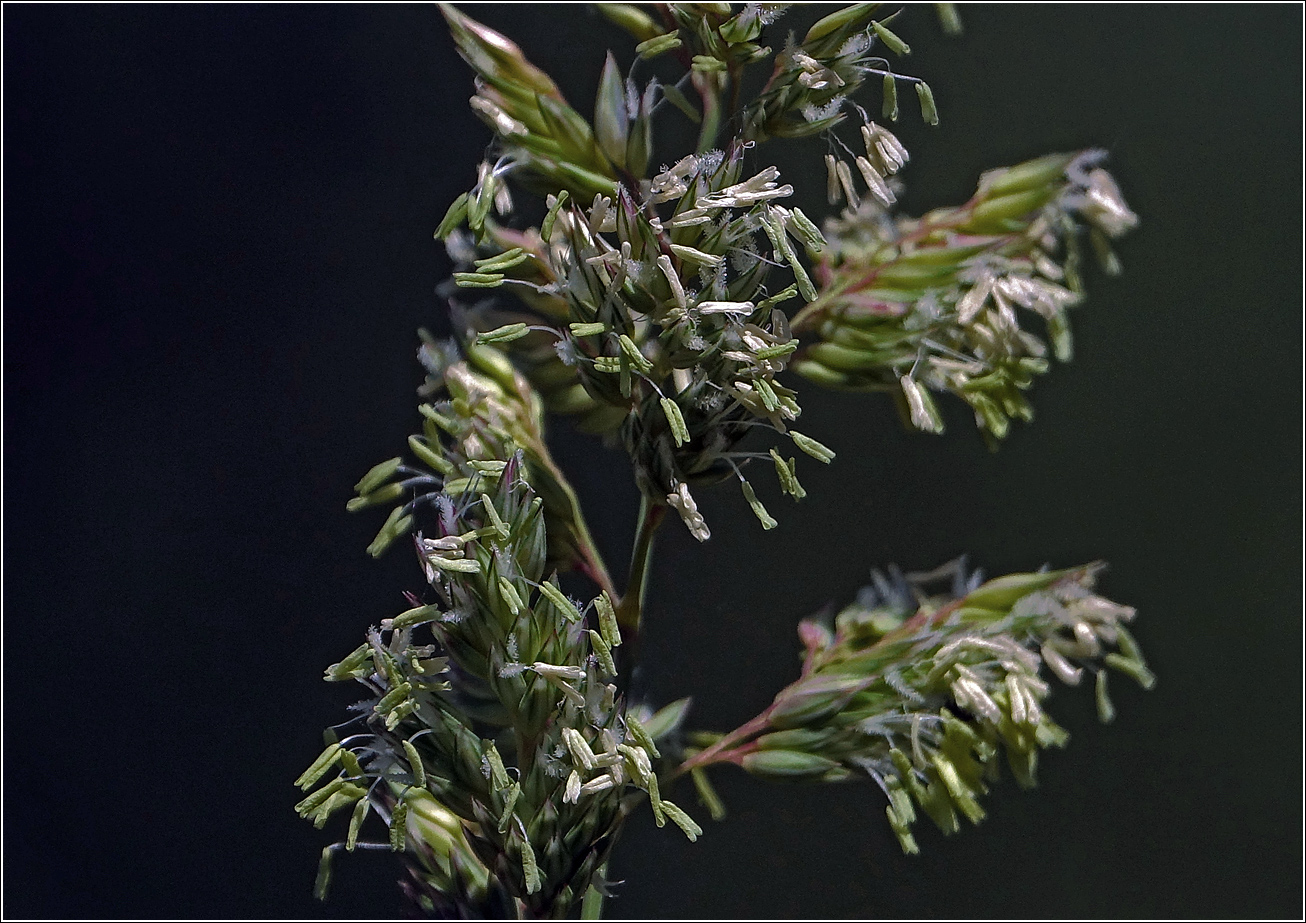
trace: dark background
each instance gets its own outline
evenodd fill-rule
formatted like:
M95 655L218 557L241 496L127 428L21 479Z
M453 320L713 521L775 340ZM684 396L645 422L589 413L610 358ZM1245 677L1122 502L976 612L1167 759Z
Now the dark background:
M292 780L320 749L320 728L340 720L351 693L318 678L419 579L402 553L373 563L363 552L381 517L344 513L352 483L415 429L415 328L441 323L434 287L450 268L430 234L454 195L468 187L488 134L466 107L472 82L433 6L5 6L4 11L4 914L13 917L389 916L400 913L393 859L361 854L341 860L332 900L322 909L310 896L319 848L333 837L294 817ZM1115 682L1116 725L1098 726L1087 691L1058 689L1051 708L1075 735L1068 750L1047 755L1036 793L998 786L983 825L946 840L923 820L920 857L902 858L870 785L782 789L719 773L732 816L695 844L636 815L613 863L623 885L613 916L1295 917L1301 914L1301 9L1298 5L964 7L966 36L946 40L928 10L916 10L900 30L916 50L903 67L932 81L944 122L931 131L904 115L909 212L965 199L979 171L1052 150L1102 145L1143 226L1120 246L1125 276L1089 275L1090 301L1075 314L1077 358L1035 387L1036 420L991 455L956 406L945 438L904 435L886 401L803 389L804 428L840 451L834 466L804 465L809 498L796 508L764 494L782 528L763 534L733 490L700 499L715 537L700 548L678 527L666 531L651 592L646 677L657 702L693 693L697 725L724 729L751 717L796 670L796 620L854 591L874 563L929 567L966 550L991 573L1109 559L1103 592L1138 607L1137 631L1161 680L1152 694ZM470 11L514 37L586 112L605 48L629 43L586 7L486 6ZM559 430L558 454L574 474L600 542L619 565L637 502L621 457ZM763 150L799 188L822 188L818 148ZM800 33L818 10L790 15Z

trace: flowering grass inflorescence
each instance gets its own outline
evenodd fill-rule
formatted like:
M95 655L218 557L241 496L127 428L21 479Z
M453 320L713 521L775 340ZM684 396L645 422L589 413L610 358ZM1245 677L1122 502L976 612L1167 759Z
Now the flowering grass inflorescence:
M396 484L418 496L392 513L373 547L386 545L408 531L415 511L430 512L432 533L417 531L411 536L432 598L382 622L358 649L326 671L328 680L357 680L370 690L344 740L335 740L299 783L311 788L339 763L335 776L301 802L298 810L320 824L339 808L354 807L346 849L353 850L370 810L389 825L388 844L414 856L414 893L428 909L478 908L485 913L521 909L536 915L571 906L599 876L628 804L621 797L629 789L647 792L659 822L669 818L693 838L700 830L675 804L659 797L653 761L660 757L654 737L623 710L613 652L622 639L606 590L587 606L566 596L550 571L543 500L531 487L525 454L512 434L530 413L495 376L512 374L490 347L476 347L477 363L460 359L442 370L450 399L422 407L428 429L412 446L433 472L419 475L396 461L381 463L357 484L361 505L389 495Z
M888 796L887 816L906 853L918 850L909 828L919 805L946 834L958 830L958 811L975 823L985 815L977 799L998 776L998 756L1005 750L1007 764L1022 787L1033 786L1039 748L1064 745L1069 736L1045 713L1042 703L1051 690L1040 674L1043 665L1064 684L1077 685L1086 669L1094 674L1100 718L1109 722L1114 714L1107 692L1106 665L1126 674L1148 689L1155 682L1136 643L1123 624L1135 613L1091 592L1100 564L1064 571L1012 575L985 583L960 560L926 574L873 573L875 580L830 625L806 619L798 629L805 651L801 678L780 692L768 710L729 735L698 735L703 748L690 754L680 770L698 773L714 763L734 763L756 777L781 781L808 780L841 781L858 775L869 776ZM950 592L931 594L927 589L941 578L951 582Z
M318 893L325 893L335 852L363 847L402 851L411 874L406 890L427 913L506 917L596 915L609 889L604 870L625 817L646 798L659 827L669 820L693 841L703 830L663 792L686 774L714 819L724 815L705 768L729 762L760 779L837 781L868 776L885 792L889 824L909 853L917 807L947 832L984 815L976 799L996 775L1000 751L1020 783L1032 784L1039 750L1067 738L1047 714L1043 667L1069 685L1093 672L1102 720L1111 720L1105 667L1154 681L1124 623L1134 612L1092 593L1099 565L980 581L959 562L926 575L882 575L829 625L803 622L804 671L761 715L726 735L682 731L688 699L655 711L628 690L656 531L670 510L700 542L712 535L693 492L732 478L765 530L778 526L745 473L760 462L793 500L803 499L796 454L831 464L835 451L794 427L802 412L789 372L819 387L892 392L910 427L942 431L931 391L961 396L991 445L1032 411L1022 392L1048 367L1046 342L1023 326L1016 308L1041 316L1055 358L1071 358L1066 310L1083 298L1079 237L1084 229L1108 272L1119 270L1108 242L1137 223L1095 151L1054 155L985 174L970 202L914 219L892 215L908 150L851 98L871 79L881 92L881 122L899 118L899 85L913 86L924 121L938 122L933 94L922 80L896 73L886 57L910 51L874 3L832 12L776 53L760 43L781 4L600 5L602 12L634 38L638 62L676 60L680 78L640 82L607 57L590 121L508 39L450 7L442 7L459 50L476 75L472 107L495 135L472 188L452 204L436 232L454 261L451 340L423 335L422 432L409 438L411 456L381 462L359 481L349 508L392 507L369 553L411 542L426 582L405 611L381 622L326 678L361 682L368 694L298 783L309 791L297 810L320 827L348 808L346 837L323 851ZM589 531L577 497L545 444L545 413L571 414L581 428L625 447L643 500L627 583L620 592ZM829 204L845 206L821 227L792 202L794 188L754 153L764 140L822 136ZM698 128L697 145L654 168L654 117L667 103ZM538 226L516 227L512 186L542 199ZM746 72L769 60L771 73L751 100L741 99ZM570 570L591 586L575 599L560 580ZM944 29L956 31L956 13L941 4ZM852 148L835 130L856 125Z

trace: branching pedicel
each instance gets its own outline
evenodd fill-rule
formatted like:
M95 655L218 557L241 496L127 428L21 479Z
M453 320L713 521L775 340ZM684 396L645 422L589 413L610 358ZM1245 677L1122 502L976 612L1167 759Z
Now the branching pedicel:
M297 807L320 828L336 812L351 813L345 840L325 849L317 889L325 896L334 851L364 847L402 850L410 870L409 893L428 913L517 917L597 915L607 888L603 872L625 817L646 799L655 818L696 839L702 828L662 793L687 774L711 815L723 814L706 769L729 762L762 779L839 781L866 775L885 792L887 820L908 853L918 808L947 833L984 815L978 799L1004 759L1021 785L1032 785L1039 748L1065 744L1066 733L1046 715L1043 669L1072 686L1091 673L1102 720L1111 720L1106 666L1149 686L1154 681L1124 624L1134 612L1092 593L1099 565L1008 576L984 583L960 561L926 574L881 573L830 625L802 622L803 672L762 714L729 734L684 733L687 699L654 711L626 696L655 534L670 509L700 542L711 537L693 491L733 479L765 530L777 525L744 473L758 461L796 501L804 496L793 450L829 464L835 452L792 427L802 412L787 371L823 387L891 393L911 428L942 431L933 395L947 391L966 401L991 444L1032 413L1023 393L1049 366L1047 345L1021 322L1037 315L1060 362L1071 358L1067 309L1081 300L1080 239L1083 229L1108 272L1119 271L1108 242L1137 223L1095 151L1051 156L983 175L971 201L912 220L890 213L907 150L853 100L867 79L879 86L884 120L899 117L899 87L909 86L926 121L938 121L930 88L878 56L909 51L873 3L834 12L777 53L758 43L780 7L689 4L643 8L615 3L602 11L634 37L640 58L679 61L675 83L623 77L609 55L590 124L512 42L450 7L443 9L460 52L477 76L472 105L496 136L473 189L456 200L437 232L458 264L455 285L518 298L454 301L455 340L423 339L422 432L408 441L415 464L393 457L364 476L349 507L394 506L369 552L411 541L428 587L326 675L363 684L369 694L298 783L310 793ZM619 593L544 438L544 412L576 416L579 426L625 446L643 499L630 575ZM794 190L754 153L763 140L822 136L828 201L846 206L821 229L789 200ZM653 120L670 105L699 127L698 148L653 172ZM538 228L512 229L510 184L544 197L547 212ZM769 60L772 73L755 100L740 102L744 72ZM573 570L592 585L589 602L568 597L557 576ZM944 27L956 28L955 13L941 4Z

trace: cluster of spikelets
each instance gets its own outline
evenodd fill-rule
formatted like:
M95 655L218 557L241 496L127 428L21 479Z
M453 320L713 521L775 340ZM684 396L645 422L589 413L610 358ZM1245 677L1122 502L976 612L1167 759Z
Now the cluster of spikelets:
M985 815L977 800L998 776L1001 753L1019 785L1032 787L1040 748L1064 745L1069 736L1043 709L1051 687L1040 675L1043 665L1064 684L1077 685L1086 671L1094 673L1099 717L1106 723L1114 714L1107 692L1107 666L1124 673L1149 689L1155 682L1136 643L1122 623L1133 619L1135 612L1091 592L1099 565L1061 571L1011 575L981 584L978 573L968 576L961 561L935 572L906 579L895 570L891 580L876 572L877 587L864 588L856 603L837 615L833 629L812 619L799 626L805 649L802 677L777 695L772 705L752 722L692 753L681 769L699 773L708 765L728 761L763 779L838 781L868 775L887 795L887 816L906 853L918 851L910 829L919 806L946 834L958 830L958 812L976 823ZM923 589L940 576L952 576L952 592L930 597Z
M787 435L799 449L827 463L834 453L788 426L802 413L794 392L776 379L797 347L780 304L798 297L814 299L816 292L795 251L800 244L813 254L824 246L819 232L802 212L775 203L792 192L772 167L742 179L743 145L734 145L729 152L687 157L653 178L649 198L640 205L622 188L615 201L598 194L587 209L570 204L565 192L554 198L542 226L537 250L510 266L498 264L505 282L511 277L558 301L548 311L557 326L518 321L481 334L479 342L524 342L517 351L528 376L538 383L551 410L582 411L593 428L615 427L634 463L637 484L660 502L677 504L695 536L705 540L710 532L694 515L689 487L735 475L765 528L775 526L740 471L736 445L757 426ZM801 497L793 461L771 452L783 490ZM798 280L769 298L764 295L767 277L780 261ZM770 245L763 254L758 238Z
M813 302L818 293L798 253L813 261L827 247L819 229L801 210L779 203L793 192L772 166L745 176L745 155L759 140L829 132L855 109L881 142L906 155L892 134L870 122L850 98L869 74L883 74L886 94L903 78L919 86L925 116L933 121L932 96L919 80L895 76L874 52L877 41L899 55L909 50L887 26L873 18L879 4L861 4L828 16L777 55L766 87L742 114L737 135L722 150L706 149L720 127L690 104L679 87L689 81L715 113L726 82L772 54L754 41L782 10L753 4L736 13L724 4L669 5L660 25L635 6L607 5L604 11L637 39L642 59L675 52L688 69L677 85L623 78L610 55L599 82L593 127L567 104L554 84L508 40L451 8L444 9L460 52L478 75L472 105L495 133L498 158L482 165L475 187L455 201L438 230L460 267L453 280L464 289L508 288L520 297L525 312L493 307L472 312L479 342L504 343L552 412L576 414L584 430L619 434L634 463L637 484L655 504L672 506L700 541L710 536L690 489L734 476L764 529L776 524L741 469L750 460L772 463L783 493L803 497L794 459L776 450L738 452L739 443L758 427L789 436L798 449L826 463L835 453L790 426L801 412L795 391L776 380L798 346L783 305ZM647 178L653 112L666 99L703 126L699 151ZM492 213L510 210L507 177L547 195L548 212L539 227L517 232L496 223ZM774 285L775 268L792 277L792 285Z
M932 92L921 79L894 73L888 60L876 53L881 46L898 57L911 50L887 25L894 16L875 18L884 4L865 3L848 6L814 23L800 43L791 38L780 52L759 44L763 29L784 15L786 4L746 4L739 11L723 3L662 4L654 14L634 4L599 4L600 10L638 42L635 49L642 62L665 56L676 59L685 71L680 81L662 84L653 77L641 88L629 74L624 79L610 54L600 79L592 125L570 105L550 77L528 61L513 42L448 5L441 6L460 54L476 74L476 92L470 106L495 134L503 153L490 186L500 186L499 173L511 169L525 186L543 192L565 191L586 201L596 194L612 195L618 178L636 186L645 176L653 151L653 113L665 100L700 128L699 151L709 150L723 125L724 92L754 66L772 60L772 71L759 94L744 107L736 124L738 140L750 144L772 137L797 138L817 135L840 125L854 105L852 97L870 76L882 79L885 118L898 118L897 86L901 81L915 86L925 121L938 123ZM493 199L493 187L489 198L468 196L468 204L480 203L483 219ZM955 15L944 9L944 27L955 32ZM691 86L702 103L696 107L684 91Z
M1067 310L1082 299L1080 235L1086 225L1089 239L1106 272L1120 271L1109 242L1137 224L1110 175L1098 166L1105 152L1090 151L1079 154L1057 154L984 174L972 199L960 207L938 209L918 219L890 218L884 210L892 199L869 200L826 226L827 246L815 271L821 286L821 296L794 319L794 329L820 338L797 355L791 368L811 381L840 390L886 390L893 393L912 428L939 433L944 426L930 392L951 392L968 402L984 435L996 441L1007 434L1010 418L1032 420L1032 409L1022 393L1048 366L1046 342L1022 326L1017 308L1043 320L1056 359L1068 362L1072 352ZM874 181L879 167L891 172L906 158L872 130L866 132L866 146L880 156L861 171ZM830 198L852 195L847 166L828 164Z
M412 540L428 587L326 675L363 684L369 695L299 782L309 792L297 809L319 826L348 809L346 839L324 850L318 892L324 894L336 850L402 849L413 877L408 891L428 913L509 917L567 914L583 896L606 893L602 872L625 815L647 797L659 826L669 819L692 839L702 831L658 787L688 773L714 818L723 813L704 768L728 761L765 780L873 778L888 798L888 820L909 853L917 807L947 832L983 816L977 800L995 776L1001 750L1019 782L1032 785L1039 749L1064 743L1066 733L1045 714L1042 667L1071 685L1093 671L1104 721L1109 719L1105 666L1153 682L1124 623L1134 613L1091 593L1096 568L1010 576L983 585L956 565L951 595L929 596L930 576L878 581L828 627L803 622L804 672L763 714L727 735L680 735L687 699L655 712L625 703L617 679L626 609L593 544L574 493L544 445L544 412L573 415L581 428L622 442L648 509L673 509L699 541L711 535L690 489L734 477L764 529L776 525L743 472L756 460L773 469L782 493L802 499L795 457L743 444L758 431L828 464L835 452L791 427L801 414L796 393L778 377L789 370L825 388L890 391L911 427L942 431L932 391L959 395L991 442L1032 412L1022 393L1047 367L1048 344L1022 326L1017 308L1042 318L1055 357L1071 356L1066 310L1081 298L1079 239L1083 230L1109 272L1118 268L1108 242L1137 223L1095 152L1051 156L986 174L970 202L913 219L890 216L908 151L850 98L871 77L881 82L883 121L898 118L898 85L914 86L925 122L937 122L931 90L875 53L909 51L871 3L833 12L777 53L759 43L779 5L669 4L654 9L604 3L603 12L635 38L640 60L677 58L685 74L676 83L639 85L608 56L590 123L508 39L447 6L443 8L459 50L477 76L472 107L495 135L474 187L453 203L437 231L455 261L457 290L518 297L454 307L455 339L424 338L423 432L408 441L415 463L394 457L362 478L349 508L392 507L369 553ZM749 166L761 140L823 135L828 197L847 208L822 230L797 207L775 168ZM654 112L666 101L700 128L697 151L651 172ZM538 227L513 229L511 183L542 196L547 211ZM748 68L772 60L766 85L735 114L723 110ZM564 594L557 574L572 568L591 579L600 593L587 606ZM858 127L857 151L833 131L852 116ZM364 839L372 813L389 832L382 843Z
M377 540L384 545L405 532L418 507L429 507L434 532L412 536L433 601L410 597L412 608L382 622L354 652L327 670L327 680L355 680L369 689L356 717L298 781L306 789L320 784L297 808L320 826L336 811L353 809L347 838L325 852L319 890L325 890L332 852L357 848L371 812L389 826L388 847L409 852L421 868L413 886L431 907L476 906L487 912L538 913L571 905L584 894L606 860L624 813L623 793L638 790L647 794L659 825L669 819L693 839L701 830L677 805L658 796L656 739L672 728L669 720L652 720L648 729L625 711L617 688L614 649L622 643L611 601L603 592L587 607L565 596L548 564L543 504L528 482L528 466L512 434L525 410L499 381L461 360L443 370L450 398L422 409L439 434L414 438L414 450L435 473L426 474L392 461L375 467L357 486L362 503L387 496L395 484L418 495L412 505L398 506ZM443 482L439 488L420 492L424 479Z
M482 165L477 185L454 203L438 231L462 269L453 278L464 289L507 288L520 297L521 310L494 303L471 312L481 342L503 343L552 412L576 415L582 430L618 435L634 461L636 480L646 497L675 509L700 541L711 535L690 489L734 476L764 529L776 524L743 472L752 460L773 464L782 493L801 498L795 460L774 449L740 451L740 442L760 427L790 437L798 449L828 463L834 452L791 426L801 412L796 392L776 377L787 368L826 388L889 391L909 426L938 434L944 425L932 393L953 392L971 406L981 432L991 443L1007 435L1010 419L1033 419L1024 391L1049 367L1047 343L1021 325L1016 307L1042 317L1055 357L1066 362L1072 349L1066 310L1081 300L1079 235L1086 223L1093 246L1110 270L1118 268L1107 242L1137 223L1095 153L1055 155L986 174L971 202L914 219L890 217L898 174L909 158L903 145L850 98L868 76L882 74L885 117L897 118L897 82L916 85L926 120L936 119L928 86L892 71L875 48L906 54L906 44L873 16L878 4L861 4L828 16L777 55L767 87L746 107L739 134L722 150L690 155L644 179L651 126L658 99L688 106L679 90L651 79L642 89L608 57L595 103L594 128L567 106L554 85L507 40L455 11L446 10L460 50L478 75L473 106L496 132L499 160ZM671 6L663 33L641 10L611 5L606 12L641 41L640 54L681 53L699 95L712 100L716 79L762 59L753 41L779 11L751 5L738 14L712 4ZM822 232L801 210L780 203L792 193L772 166L744 177L745 154L759 138L809 133L800 124L828 138L828 194L849 207ZM548 211L539 227L519 232L496 224L490 212L509 207L507 177L546 192ZM832 130L856 112L864 154L854 153ZM585 164L584 183L558 164ZM777 268L794 280L784 288L773 284Z

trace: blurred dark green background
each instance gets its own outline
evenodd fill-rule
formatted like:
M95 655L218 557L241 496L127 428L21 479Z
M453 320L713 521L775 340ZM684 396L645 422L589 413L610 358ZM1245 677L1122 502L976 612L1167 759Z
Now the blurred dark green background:
M433 6L6 6L4 10L4 914L13 917L374 917L400 914L392 859L359 855L340 862L333 899L323 909L309 895L324 834L294 818L292 780L317 751L320 729L339 720L351 694L318 679L369 623L394 612L419 575L402 554L374 563L362 553L378 522L343 512L352 482L415 427L415 327L441 323L434 287L450 268L430 233L454 195L469 186L488 134L466 109L472 83ZM874 563L926 568L966 551L991 574L1106 558L1105 594L1138 607L1137 631L1161 680L1150 695L1116 682L1117 723L1099 727L1085 690L1057 690L1051 710L1074 734L1069 750L1046 757L1037 793L999 785L982 826L946 840L921 823L922 857L901 857L871 785L777 789L722 771L718 785L733 814L695 844L637 814L615 859L616 917L1299 917L1302 911L1302 7L1242 6L964 6L965 36L944 39L929 9L914 9L899 30L915 49L903 68L932 82L943 122L931 130L904 115L909 212L964 200L980 171L1049 151L1101 145L1143 226L1120 246L1124 277L1089 276L1090 299L1075 315L1077 358L1035 387L1036 420L991 455L955 406L944 438L902 434L888 401L803 390L804 428L839 450L832 467L805 466L809 498L796 508L765 495L782 528L763 534L733 490L700 498L714 538L701 548L679 528L667 529L651 594L645 681L658 702L692 693L697 725L723 729L753 716L796 671L796 620L854 592ZM626 41L587 7L480 5L469 11L512 36L586 112L605 49ZM620 456L560 430L557 451L577 479L601 544L624 560L636 501ZM796 186L821 192L820 147L762 150ZM799 32L821 10L790 14Z

